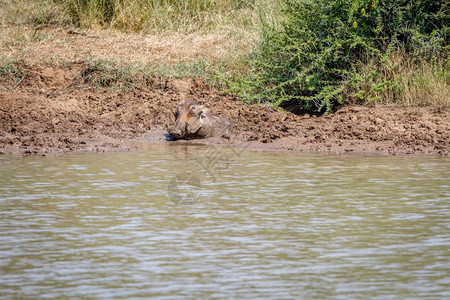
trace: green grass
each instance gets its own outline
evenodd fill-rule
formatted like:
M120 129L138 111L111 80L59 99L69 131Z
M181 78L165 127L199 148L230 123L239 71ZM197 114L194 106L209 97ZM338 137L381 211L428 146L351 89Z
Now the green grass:
M6 88L10 89L14 89L23 82L23 81L27 76L27 72L25 68L23 68L21 62L5 58L0 57L0 80Z

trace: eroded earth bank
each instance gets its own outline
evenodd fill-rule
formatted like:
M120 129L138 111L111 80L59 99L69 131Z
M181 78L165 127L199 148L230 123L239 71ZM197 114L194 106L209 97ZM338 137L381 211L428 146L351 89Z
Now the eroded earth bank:
M56 69L49 67L28 67L26 77L14 86L0 87L0 154L41 155L55 155L63 153L94 151L122 151L140 147L141 141L176 143L168 140L166 127L174 118L173 113L181 99L194 99L209 106L213 112L228 118L232 124L230 137L190 141L197 143L227 145L260 149L304 151L357 152L409 155L437 155L448 156L450 152L450 112L423 108L374 107L356 106L344 107L325 117L296 114L278 111L266 106L247 106L229 96L222 95L199 80L153 80L144 88L135 88L125 92L114 92L113 87L101 92L97 89L81 88L73 86L74 75L83 67L74 65L65 69Z

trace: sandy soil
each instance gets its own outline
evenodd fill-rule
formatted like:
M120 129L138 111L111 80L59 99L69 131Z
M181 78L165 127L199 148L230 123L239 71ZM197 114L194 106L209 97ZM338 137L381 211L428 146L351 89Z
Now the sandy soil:
M34 67L27 70L29 75L13 90L0 86L0 154L43 155L55 155L63 153L93 151L120 151L138 147L138 141L155 141L167 143L180 143L167 140L166 127L173 119L173 113L178 103L185 98L195 99L211 107L213 112L231 119L232 132L229 138L218 138L191 141L196 143L217 144L260 149L303 151L354 152L413 155L437 155L448 156L450 152L450 113L423 108L405 109L389 107L365 107L359 106L345 107L328 116L322 117L281 112L265 106L246 106L229 96L220 95L202 82L190 79L155 82L150 87L124 92L107 92L71 88L70 81L77 69L55 69L48 67Z

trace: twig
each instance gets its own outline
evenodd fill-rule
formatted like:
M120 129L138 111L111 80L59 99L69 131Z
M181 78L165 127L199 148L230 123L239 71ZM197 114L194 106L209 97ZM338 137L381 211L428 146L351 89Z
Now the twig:
M79 35L84 36L91 38L97 38L100 36L96 35L88 35L88 34L84 32L80 32L72 29L69 29L67 32L67 34L75 35Z

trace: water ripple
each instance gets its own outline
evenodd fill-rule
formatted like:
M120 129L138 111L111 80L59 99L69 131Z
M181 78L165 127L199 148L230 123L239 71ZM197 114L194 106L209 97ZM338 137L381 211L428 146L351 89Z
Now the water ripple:
M143 298L155 297L163 299L210 298L334 298L338 299L359 298L383 299L414 298L444 299L449 297L450 245L450 187L447 183L450 173L450 160L445 158L326 155L243 152L238 156L231 150L219 149L229 160L222 170L206 170L196 162L204 159L204 148L179 146L134 153L75 155L47 158L1 159L0 183L0 293L3 299L32 298ZM189 203L177 203L169 198L170 182L178 174L189 174L200 182L198 197ZM194 188L190 182L185 182L180 190Z

